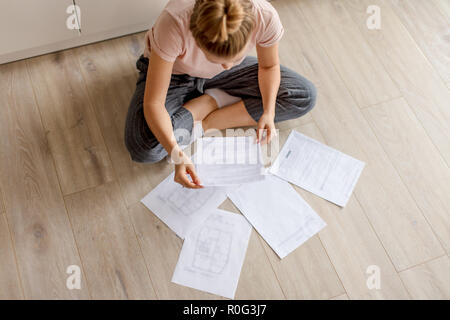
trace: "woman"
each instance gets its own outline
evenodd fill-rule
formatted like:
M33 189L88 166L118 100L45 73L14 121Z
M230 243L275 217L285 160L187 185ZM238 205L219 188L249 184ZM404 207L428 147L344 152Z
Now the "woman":
M276 10L265 0L170 0L153 27L146 35L146 50L136 63L140 72L136 90L131 102L126 121L125 142L133 160L139 162L158 162L168 154L173 158L178 157L175 167L174 180L188 188L202 188L191 161L180 146L194 139L176 133L185 131L190 134L198 130L202 132L212 128L221 129L255 125L266 132L263 139L257 130L259 143L269 142L275 131L275 122L297 118L307 113L315 104L316 92L314 86L299 74L280 65L278 55L278 42L283 34L283 28ZM245 56L256 46L257 58Z

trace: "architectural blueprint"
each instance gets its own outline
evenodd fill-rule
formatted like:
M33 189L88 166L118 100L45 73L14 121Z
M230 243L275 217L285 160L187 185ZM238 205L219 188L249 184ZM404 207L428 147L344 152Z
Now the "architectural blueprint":
M185 235L195 226L201 224L207 217L209 213L220 205L226 198L226 192L224 188L215 187L211 187L200 189L194 189L184 188L179 184L173 181L173 172L155 188L140 201L157 216L180 237L184 239Z
M207 219L195 228L186 236L172 280L175 283L229 298L234 298L235 293L249 240L251 232L251 227L247 221L242 215L233 213L218 209L211 211Z

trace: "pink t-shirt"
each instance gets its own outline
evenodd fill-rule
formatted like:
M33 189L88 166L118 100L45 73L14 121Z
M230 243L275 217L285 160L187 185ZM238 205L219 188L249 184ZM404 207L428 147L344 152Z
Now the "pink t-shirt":
M190 17L194 6L195 0L170 0L151 29L147 33L145 39L145 47L144 56L149 58L151 49L162 58L167 61L174 62L173 69L173 74L187 74L194 77L205 78L211 78L220 73L224 70L221 64L216 64L208 61L203 52L197 45L189 29ZM265 0L251 0L255 12L256 24L246 49L246 54L242 60L235 63L235 65L240 64L248 53L258 44L259 46L266 47L272 46L279 41L283 34L284 30L280 20L278 14L271 4Z

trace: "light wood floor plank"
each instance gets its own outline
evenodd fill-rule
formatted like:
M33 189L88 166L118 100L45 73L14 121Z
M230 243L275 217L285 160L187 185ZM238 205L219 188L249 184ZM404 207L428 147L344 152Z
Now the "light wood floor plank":
M137 33L132 35L120 38L120 41L122 45L125 49L125 51L128 55L130 60L135 62L141 55L144 51L145 37L146 33L145 31L143 32ZM137 71L135 64L131 66L134 68L133 69Z
M285 295L287 299L327 299L341 293L345 292L333 266L318 236L315 236L302 245L297 249L281 260L278 257L262 238L262 244L270 260Z
M414 299L433 299L450 300L450 260L448 256L444 256L413 268L404 271L400 273L402 280Z
M421 49L441 76L444 81L450 81L450 18L446 17L439 9L434 1L412 0L394 0L390 2L395 12L399 17ZM440 3L446 2L446 0L441 0Z
M417 205L378 141L367 122L325 54L318 44L313 34L303 34L302 42L294 41L295 36L287 35L281 46L281 55L291 56L292 67L310 79L318 87L318 96L317 105L312 111L312 117L329 145L355 157L365 162L366 166L355 189L355 193L377 234L387 251L397 270L402 270L406 268L429 260L442 254L443 250Z
M286 299L286 297L283 292L282 286L278 280L276 275L264 251L261 238L254 230L251 235L240 277L235 299L277 300Z
M5 211L5 207L3 198L3 194L1 188L0 189L0 212L4 212Z
M156 298L146 266L130 219L117 183L113 182L64 197L73 227L75 237L85 269L88 284L93 299L152 299Z
M450 90L443 82L439 75L426 58L390 6L390 1L378 0L344 0L342 2L350 13L386 70L398 86L402 94L424 127L433 142L439 149L449 166L450 164L450 108L448 107L450 99ZM362 22L367 19L366 8L370 5L378 5L382 13L382 26L380 30L368 30Z
M172 283L171 280L182 246L182 240L141 203L137 203L128 209L131 218L149 271L152 278L152 282L156 292L158 299L219 299L220 297L207 293Z
M0 155L0 181L7 210L6 212L15 247L25 298L30 299L57 299L90 298L83 278L81 290L69 290L66 286L67 276L66 271L68 266L81 264L60 190L54 165L34 97L25 62L18 62L0 66L0 99L2 103L0 110L0 144L2 148Z
M343 80L360 107L364 107L401 96L399 91L374 53L348 14L339 1L328 0L314 1L302 1L288 0L285 5L291 10L300 10L304 13L298 16L298 19L305 19L314 31L318 42L322 44L330 59L338 70Z
M83 190L113 180L114 176L111 163L100 131L86 91L86 87L72 51L65 51L28 60L28 65L38 105L40 110L50 149L54 158L62 190L64 195Z
M148 180L146 173L151 176L155 172L159 174L161 164L153 165L137 163L132 161L124 143L124 127L129 104L134 91L137 77L137 71L121 42L128 42L122 38L87 46L76 49L74 54L79 60L83 76L86 80L87 90L109 151L111 155L112 163L120 184L126 203L127 207L139 201L144 195L150 191L152 186Z
M409 297L393 265L368 220L363 209L353 194L345 208L341 208L300 188L295 187L300 194L325 221L328 225L318 234L350 299L408 299ZM368 289L366 282L369 276L366 272L368 267L373 265L378 266L380 270L382 285L380 289ZM323 138L318 128L313 123L300 127L299 131L312 138L323 142Z
M436 6L447 19L450 20L450 1L446 0L431 0L435 6Z
M307 113L307 114L299 118L280 122L276 123L275 125L278 130L286 130L293 129L301 125L306 124L313 122L313 120L310 113Z
M5 214L4 212L0 211L0 255L1 259L0 278L0 300L14 300L23 298L23 294L21 288L20 279L18 273L17 265L15 260L15 256L10 234Z
M423 128L403 98L363 110L364 114L371 125L377 136L411 193L446 250L450 253L450 170L441 156L429 139Z

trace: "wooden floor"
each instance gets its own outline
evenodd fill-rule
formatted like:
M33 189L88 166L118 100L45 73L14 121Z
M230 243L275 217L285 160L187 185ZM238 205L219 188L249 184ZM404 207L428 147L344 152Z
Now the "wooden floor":
M299 192L328 224L324 230L281 261L256 232L252 233L236 296L242 299L450 299L450 0L277 0L273 1L287 30L280 46L281 62L314 81L318 89L318 104L311 113L298 120L280 124L282 138L295 129L366 162L366 167L347 206L342 209L297 187ZM153 166L131 162L123 142L124 121L137 76L135 61L144 48L142 33L0 66L0 299L216 299L220 297L177 285L170 281L183 242L140 203L140 199L168 175L173 168L164 161ZM77 264L82 270L81 290L66 289L67 267ZM366 24L370 4L381 8L381 30L369 30ZM367 287L368 267L379 266L381 281L379 290ZM220 207L238 212L228 200Z

